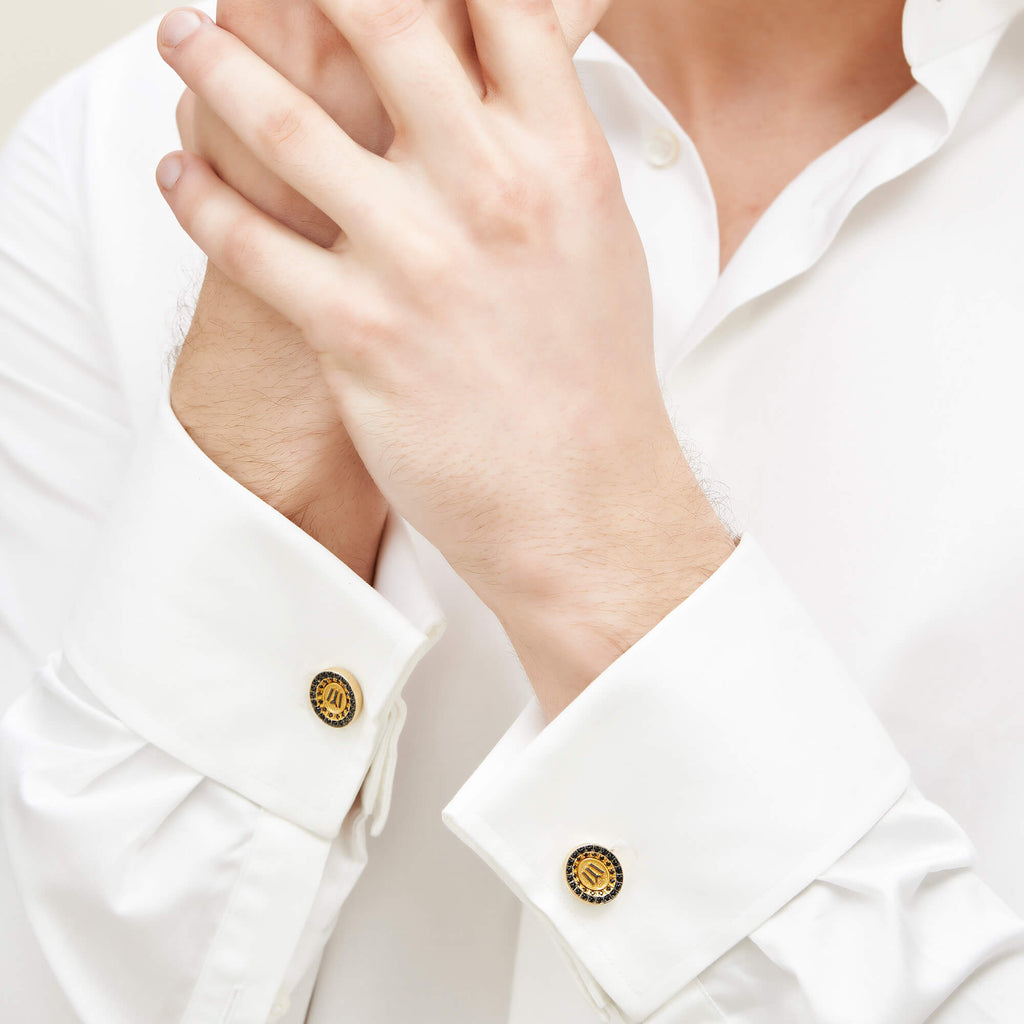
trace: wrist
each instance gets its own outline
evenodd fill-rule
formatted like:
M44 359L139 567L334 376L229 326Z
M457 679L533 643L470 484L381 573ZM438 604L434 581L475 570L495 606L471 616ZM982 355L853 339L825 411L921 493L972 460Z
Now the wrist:
M197 446L228 475L297 525L366 580L371 580L387 510L386 503L355 450L311 353L297 328L222 276L210 264L193 321L171 380L171 409Z
M548 720L557 716L591 682L687 598L726 561L737 543L721 522L687 467L688 483L682 491L665 491L656 501L632 506L630 515L620 517L618 528L554 557L535 559L523 557L515 588L505 588L488 600L514 646Z

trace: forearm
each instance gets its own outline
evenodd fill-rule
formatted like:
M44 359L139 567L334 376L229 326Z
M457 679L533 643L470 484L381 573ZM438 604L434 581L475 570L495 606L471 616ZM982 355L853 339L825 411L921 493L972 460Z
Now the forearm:
M371 581L388 506L360 460L326 390L315 359L297 328L257 299L230 282L211 264L171 382L171 403L176 416L202 451L229 475L295 523L367 581Z
M587 686L701 586L735 550L735 542L708 499L673 438L665 444L652 472L639 461L623 458L602 487L594 486L585 514L566 519L558 530L558 551L538 560L526 553L520 557L515 583L490 599L524 667L548 722L562 712Z

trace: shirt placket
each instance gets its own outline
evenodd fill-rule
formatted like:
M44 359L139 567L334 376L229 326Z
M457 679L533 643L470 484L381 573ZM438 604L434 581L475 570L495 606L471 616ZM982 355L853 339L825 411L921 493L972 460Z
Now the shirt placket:
M651 281L654 318L654 345L659 376L663 378L679 342L712 292L718 276L718 231L716 207L707 173L692 141L668 110L644 84L637 73L608 49L606 60L584 62L578 69L589 101L600 121L616 160L626 201L643 242Z
M654 343L659 376L669 392L688 355L712 334L729 315L747 303L805 272L829 250L849 214L864 197L932 155L949 135L999 36L990 34L968 45L945 68L943 60L914 70L920 82L879 115L822 154L785 187L759 219L720 275L716 202L702 161L690 137L634 70L603 42L595 39L595 57L581 62L579 72L589 100L600 120L615 154L626 200L645 245L654 301Z

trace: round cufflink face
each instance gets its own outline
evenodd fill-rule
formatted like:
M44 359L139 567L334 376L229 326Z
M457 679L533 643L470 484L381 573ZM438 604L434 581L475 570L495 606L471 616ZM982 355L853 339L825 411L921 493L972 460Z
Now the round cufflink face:
M362 707L362 695L358 682L350 673L340 670L329 670L318 673L312 681L310 689L310 701L315 714L326 724L334 728L340 728L348 725L358 716Z
M596 845L580 846L570 854L566 864L566 881L572 892L582 901L593 903L605 903L615 898L620 892L623 882L623 872L620 862L610 850Z

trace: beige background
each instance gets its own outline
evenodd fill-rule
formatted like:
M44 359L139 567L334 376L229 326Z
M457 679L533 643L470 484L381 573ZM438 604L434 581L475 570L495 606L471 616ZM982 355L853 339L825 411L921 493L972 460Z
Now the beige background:
M5 139L15 121L32 100L60 76L155 14L178 5L174 0L2 0L5 24L0 36L0 141Z

